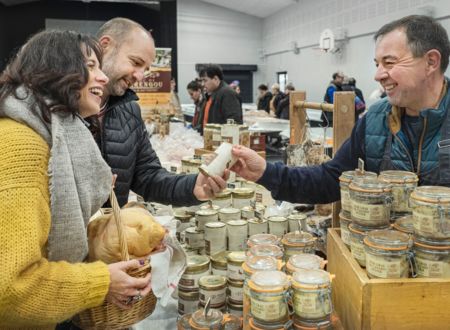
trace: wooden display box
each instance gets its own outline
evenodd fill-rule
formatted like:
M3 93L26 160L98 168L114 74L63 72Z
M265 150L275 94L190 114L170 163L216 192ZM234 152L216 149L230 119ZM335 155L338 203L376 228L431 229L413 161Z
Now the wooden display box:
M345 329L351 330L364 329L391 329L395 330L406 329L450 329L450 279L409 279L369 279L365 270L360 267L340 238L340 229L329 228L327 239L327 255L328 261L327 270L331 273L336 275L332 285L334 307Z

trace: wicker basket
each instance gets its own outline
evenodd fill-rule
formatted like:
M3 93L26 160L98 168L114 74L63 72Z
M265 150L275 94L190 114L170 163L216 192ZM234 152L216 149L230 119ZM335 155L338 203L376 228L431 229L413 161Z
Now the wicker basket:
M150 315L154 311L157 300L152 291L141 300L134 303L132 308L128 310L124 310L113 304L106 301L100 306L85 310L78 314L73 318L73 322L79 327L86 330L98 330L103 329L114 330L118 330L126 328L142 320ZM120 208L113 190L110 197L112 207L118 232L119 239L119 243L121 250L122 260L128 261L129 257L125 234L121 220L120 213ZM148 259L145 264L140 268L127 272L130 276L142 278L146 276L151 271L151 267Z

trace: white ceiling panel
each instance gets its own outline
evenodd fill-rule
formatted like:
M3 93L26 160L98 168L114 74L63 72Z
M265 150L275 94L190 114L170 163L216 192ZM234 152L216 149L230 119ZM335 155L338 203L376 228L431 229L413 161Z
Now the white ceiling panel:
M250 15L262 18L269 16L290 5L298 2L298 0L201 0L205 2L212 4Z

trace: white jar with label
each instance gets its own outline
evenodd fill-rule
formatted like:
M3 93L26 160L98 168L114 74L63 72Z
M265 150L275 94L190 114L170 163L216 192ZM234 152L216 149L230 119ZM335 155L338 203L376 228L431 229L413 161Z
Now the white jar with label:
M205 225L205 233L204 237L205 241L205 249L207 255L213 255L220 252L227 250L226 224L222 222L210 222Z
M415 234L427 238L445 240L450 239L450 187L432 186L422 186L416 188L410 196L410 202L412 210Z
M331 293L331 277L329 273L322 270L312 269L300 269L293 274L292 287L292 299L295 315L301 319L310 320L316 320L328 319L331 315L333 311Z
M344 215L344 212L340 212L339 216L340 220L340 227L341 231L340 232L341 238L345 245L349 248L350 248L350 232L348 228L348 227L351 223L351 219L348 215L348 218L345 213Z
M216 205L220 207L220 208L224 208L231 207L232 203L232 193L230 189L226 189L221 192L217 193L216 193L214 198L212 201L213 205Z
M409 197L413 190L417 187L418 181L418 177L415 173L406 171L392 170L382 171L379 176L379 180L387 183L392 186L392 195L393 199L391 207L391 218L395 218L399 216L411 213L411 209L409 205Z
M255 192L253 189L249 188L235 188L232 193L233 200L232 203L233 207L238 209L242 209L243 207L250 206L255 196Z
M364 238L364 242L366 257L366 267L369 278L405 278L409 277L410 263L411 254L409 253L412 242L409 235L393 230L373 230Z
M179 315L181 315L190 314L198 310L199 298L199 292L198 290L192 291L186 291L178 290L178 311Z
M218 213L216 210L210 209L201 209L197 211L196 210L195 216L196 214L196 225L198 230L203 232L205 228L205 224L211 222L217 222L219 218L218 217Z
M215 308L219 306L223 306L226 302L226 289L227 283L225 277L218 275L206 275L199 279L200 303L205 305L209 298L210 300L211 308Z
M241 218L241 213L240 209L232 208L233 207L229 208L223 208L219 210L219 217L220 221L227 223L228 221L235 220L240 220Z
M352 223L349 225L350 237L350 250L352 255L361 267L366 267L366 256L364 248L364 244L363 241L368 232L372 230L372 228L364 227Z
M246 260L246 256L245 252L241 251L236 251L238 252L230 252L227 257L227 278L232 280L235 281L243 281L244 279L243 271L242 269L242 265L245 261Z
M236 304L242 304L243 302L243 289L244 281L235 281L228 279L228 287L227 292L229 301L231 301Z
M204 233L197 230L198 229L194 227L190 227L186 229L184 234L186 243L189 246L194 249L197 249L205 247L205 244Z
M268 233L268 224L267 220L258 218L250 218L252 219L248 219L248 228L249 236L251 236L259 234L264 234Z
M247 235L248 231L247 222L246 220L231 220L227 223L228 251L244 251L246 247Z
M289 224L287 218L282 216L270 216L272 217L268 217L269 231L269 233L275 235L280 238L282 238L288 231L288 226Z
M349 191L349 186L355 176L356 178L367 177L377 177L376 173L364 171L354 170L356 171L344 171L339 178L340 184L341 206L342 211L346 217L351 217L351 208L352 206Z
M433 240L416 236L414 240L414 244L413 248L415 257L415 261L417 268L417 273L418 277L423 277L430 278L428 277L443 278L450 278L450 240Z
M290 215L289 215L287 219L288 219L289 227L289 232L301 231L304 223L305 227L306 225L306 223L307 215L303 213L295 213Z
M280 271L259 271L252 275L248 283L251 300L250 307L251 314L256 321L262 325L283 324L288 321L289 318L287 302L287 293L289 286L289 281L287 275Z
M248 220L254 218L255 218L255 209L251 206L246 206L242 208L241 209L241 215L242 219Z
M179 286L181 290L188 291L197 290L199 289L198 280L205 275L209 275L210 271L210 261L209 257L200 255L187 256L187 266L185 271L181 277L179 282Z

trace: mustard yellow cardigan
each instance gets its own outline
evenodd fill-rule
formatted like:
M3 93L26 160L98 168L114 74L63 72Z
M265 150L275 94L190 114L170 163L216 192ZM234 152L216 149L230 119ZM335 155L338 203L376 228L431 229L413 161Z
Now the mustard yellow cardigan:
M47 172L49 157L49 147L43 139L30 128L9 119L0 119L0 329L13 328L54 329L57 323L69 318L81 310L102 304L108 290L110 278L107 266L103 262L71 264L66 262L49 262L46 258L46 245L50 228L50 201Z

